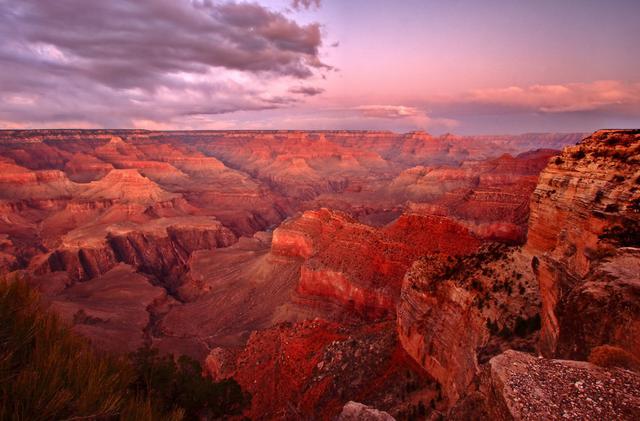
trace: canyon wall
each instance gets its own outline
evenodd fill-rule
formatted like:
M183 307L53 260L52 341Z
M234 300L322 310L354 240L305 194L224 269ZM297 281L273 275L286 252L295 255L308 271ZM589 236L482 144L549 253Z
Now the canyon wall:
M545 355L576 359L585 359L593 347L605 344L617 345L636 355L640 355L640 263L639 257L640 235L640 133L636 131L614 131L604 130L595 133L576 146L567 148L541 173L539 183L532 197L527 249L534 257L532 263L539 283L543 306L542 315L541 350Z
M536 285L548 243L543 226L523 251L531 196L539 173L559 148L577 142L581 134L463 137L448 135L436 137L424 133L259 131L255 132L183 132L54 130L50 131L0 131L0 272L28 277L65 321L100 348L124 352L149 344L164 353L187 354L206 362L208 373L218 379L233 376L254 398L246 414L256 418L334 418L350 399L383 410L402 419L446 410L457 402L463 403L489 360L509 348L532 352L537 342L539 303ZM614 277L636 257L628 247L597 267L602 276ZM622 219L600 233L614 242L628 237ZM583 293L573 298L571 310L594 301ZM630 297L634 290L617 283L616 296ZM614 213L610 203L601 197L606 212Z
M398 334L401 343L409 355L440 383L448 405L452 405L465 394L480 371L480 365L493 356L509 348L533 352L537 338L539 302L535 279L529 265L530 257L526 256L521 249L497 244L489 244L474 253L456 257L433 254L416 261L404 277L397 313Z
M597 132L551 159L541 174L532 197L527 242L525 246L508 249L487 245L475 253L457 257L433 254L418 260L405 275L398 307L398 332L401 343L409 355L440 383L449 408L448 419L555 419L558 410L584 412L566 401L556 408L541 407L520 391L528 388L554 402L561 389L573 390L570 384L585 384L584 394L600 395L600 387L586 391L594 378L612 378L628 375L615 370L611 371L583 363L536 359L507 349L535 352L540 351L546 356L574 360L594 360L633 369L638 362L640 314L640 228L640 135L639 131L608 130ZM596 404L599 413L632 420L638 409L637 395L626 388L619 395L602 398L611 402L624 399L616 410ZM638 380L632 376L625 385Z

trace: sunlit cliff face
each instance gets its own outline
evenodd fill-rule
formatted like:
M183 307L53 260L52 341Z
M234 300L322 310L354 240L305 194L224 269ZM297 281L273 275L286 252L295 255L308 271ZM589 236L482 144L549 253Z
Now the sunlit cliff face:
M633 126L640 118L640 89L635 71L638 67L637 41L640 31L633 20L640 10L638 2L623 0L590 3L545 1L532 3L407 1L400 3L326 0L308 1L268 0L252 3L237 1L221 2L205 0L151 1L118 0L98 4L75 0L53 2L0 0L0 60L2 64L0 114L0 128L51 127L141 127L153 129L192 128L380 129L402 131L424 129L435 132L483 133L541 131L583 131L603 127Z

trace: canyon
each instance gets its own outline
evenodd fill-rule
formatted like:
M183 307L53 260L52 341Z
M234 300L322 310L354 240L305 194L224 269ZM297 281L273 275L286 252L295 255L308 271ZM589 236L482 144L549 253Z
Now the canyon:
M562 419L564 410L573 419L637 419L640 413L640 374L632 369L640 357L640 131L604 130L591 134L532 134L512 136L432 136L424 132L276 131L19 130L0 130L0 273L9 279L22 278L38 289L52 310L99 349L126 354L146 345L174 355L188 355L204 363L205 374L216 380L232 378L253 397L244 414L252 419L472 419ZM540 406L526 388L548 398L557 408ZM606 357L609 346L627 366ZM588 398L589 406L575 403Z

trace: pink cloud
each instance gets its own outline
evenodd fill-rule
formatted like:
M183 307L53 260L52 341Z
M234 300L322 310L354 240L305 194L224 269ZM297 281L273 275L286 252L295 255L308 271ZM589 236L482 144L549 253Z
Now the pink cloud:
M356 107L356 110L360 111L362 115L366 117L394 119L412 117L418 116L425 113L414 107L398 105L368 105Z
M434 118L430 116L422 109L417 107L400 105L364 105L353 108L362 116L367 119L386 120L403 120L413 125L413 127L420 129L427 129L436 127L448 129L452 129L460 123L454 119L444 118Z
M640 105L640 83L626 83L621 81L605 80L588 83L575 83L551 85L534 85L527 87L520 87L514 86L505 88L476 90L463 97L459 102L478 104L497 105L521 108L547 113L556 113L599 110L616 106L635 106Z

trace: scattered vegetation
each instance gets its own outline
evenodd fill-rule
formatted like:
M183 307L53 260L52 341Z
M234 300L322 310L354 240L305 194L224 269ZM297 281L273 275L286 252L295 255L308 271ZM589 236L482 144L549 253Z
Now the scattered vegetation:
M487 263L499 260L505 257L512 248L500 243L491 243L483 246L475 253L466 255L454 256L448 255L443 262L439 256L426 256L421 259L425 266L429 268L429 276L433 285L446 280L451 280L460 285L465 283L471 280L472 284L475 279L473 276L479 269L484 276L492 276L496 273L492 268L488 267ZM478 291L484 290L484 287L476 280L475 284L468 286Z
M131 386L137 394L141 394L148 397L159 404L164 411L169 411L176 406L184 411L186 420L193 420L217 418L232 414L240 414L244 406L250 402L249 396L243 392L237 382L231 379L215 382L206 377L202 376L202 368L199 362L187 356L180 356L177 360L171 355L161 356L156 348L144 347L132 355L133 365L136 369L136 377Z
M621 143L622 139L620 136L612 135L614 136L612 136L608 134L607 135L604 140L605 140L606 144L610 146L614 146Z
M234 381L215 383L203 377L198 362L182 357L176 364L172 357L159 357L156 350L144 349L135 354L133 360L99 353L93 349L87 341L73 333L41 305L38 295L22 281L0 280L0 420L11 420L97 419L104 420L175 420L207 418L239 413L247 398Z
M486 326L489 331L491 334L492 335L496 335L499 331L499 327L497 324L497 323L490 319L487 319Z
M541 319L539 314L535 314L534 316L527 319L525 319L520 316L517 317L514 328L514 334L519 337L525 337L534 332L540 330L541 326Z
M579 149L578 150L572 153L571 156L572 158L576 160L583 159L586 155L584 151L585 150Z
M531 263L532 271L536 274L538 270L540 265L540 261L539 261L538 257L534 256L532 259Z
M514 336L524 338L541 329L541 322L540 315L538 314L526 319L518 315L512 328L506 325L501 330L497 322L487 318L486 326L492 336L498 336L508 340Z
M605 208L605 212L614 213L619 211L619 206L615 203L610 203L612 204L607 204Z
M599 237L602 240L608 241L620 247L640 247L640 222L626 217L621 223L612 226L606 229Z
M407 416L407 420L411 421L416 420L424 420L427 413L427 409L424 404L423 401L419 401L418 405L412 405L408 415ZM432 399L431 403L434 408L435 405Z
M588 359L589 362L596 365L609 368L616 367L640 372L640 360L630 353L619 347L608 345L602 345L592 349Z
M594 200L595 203L600 203L603 197L604 197L604 193L602 190L598 190L595 195Z

